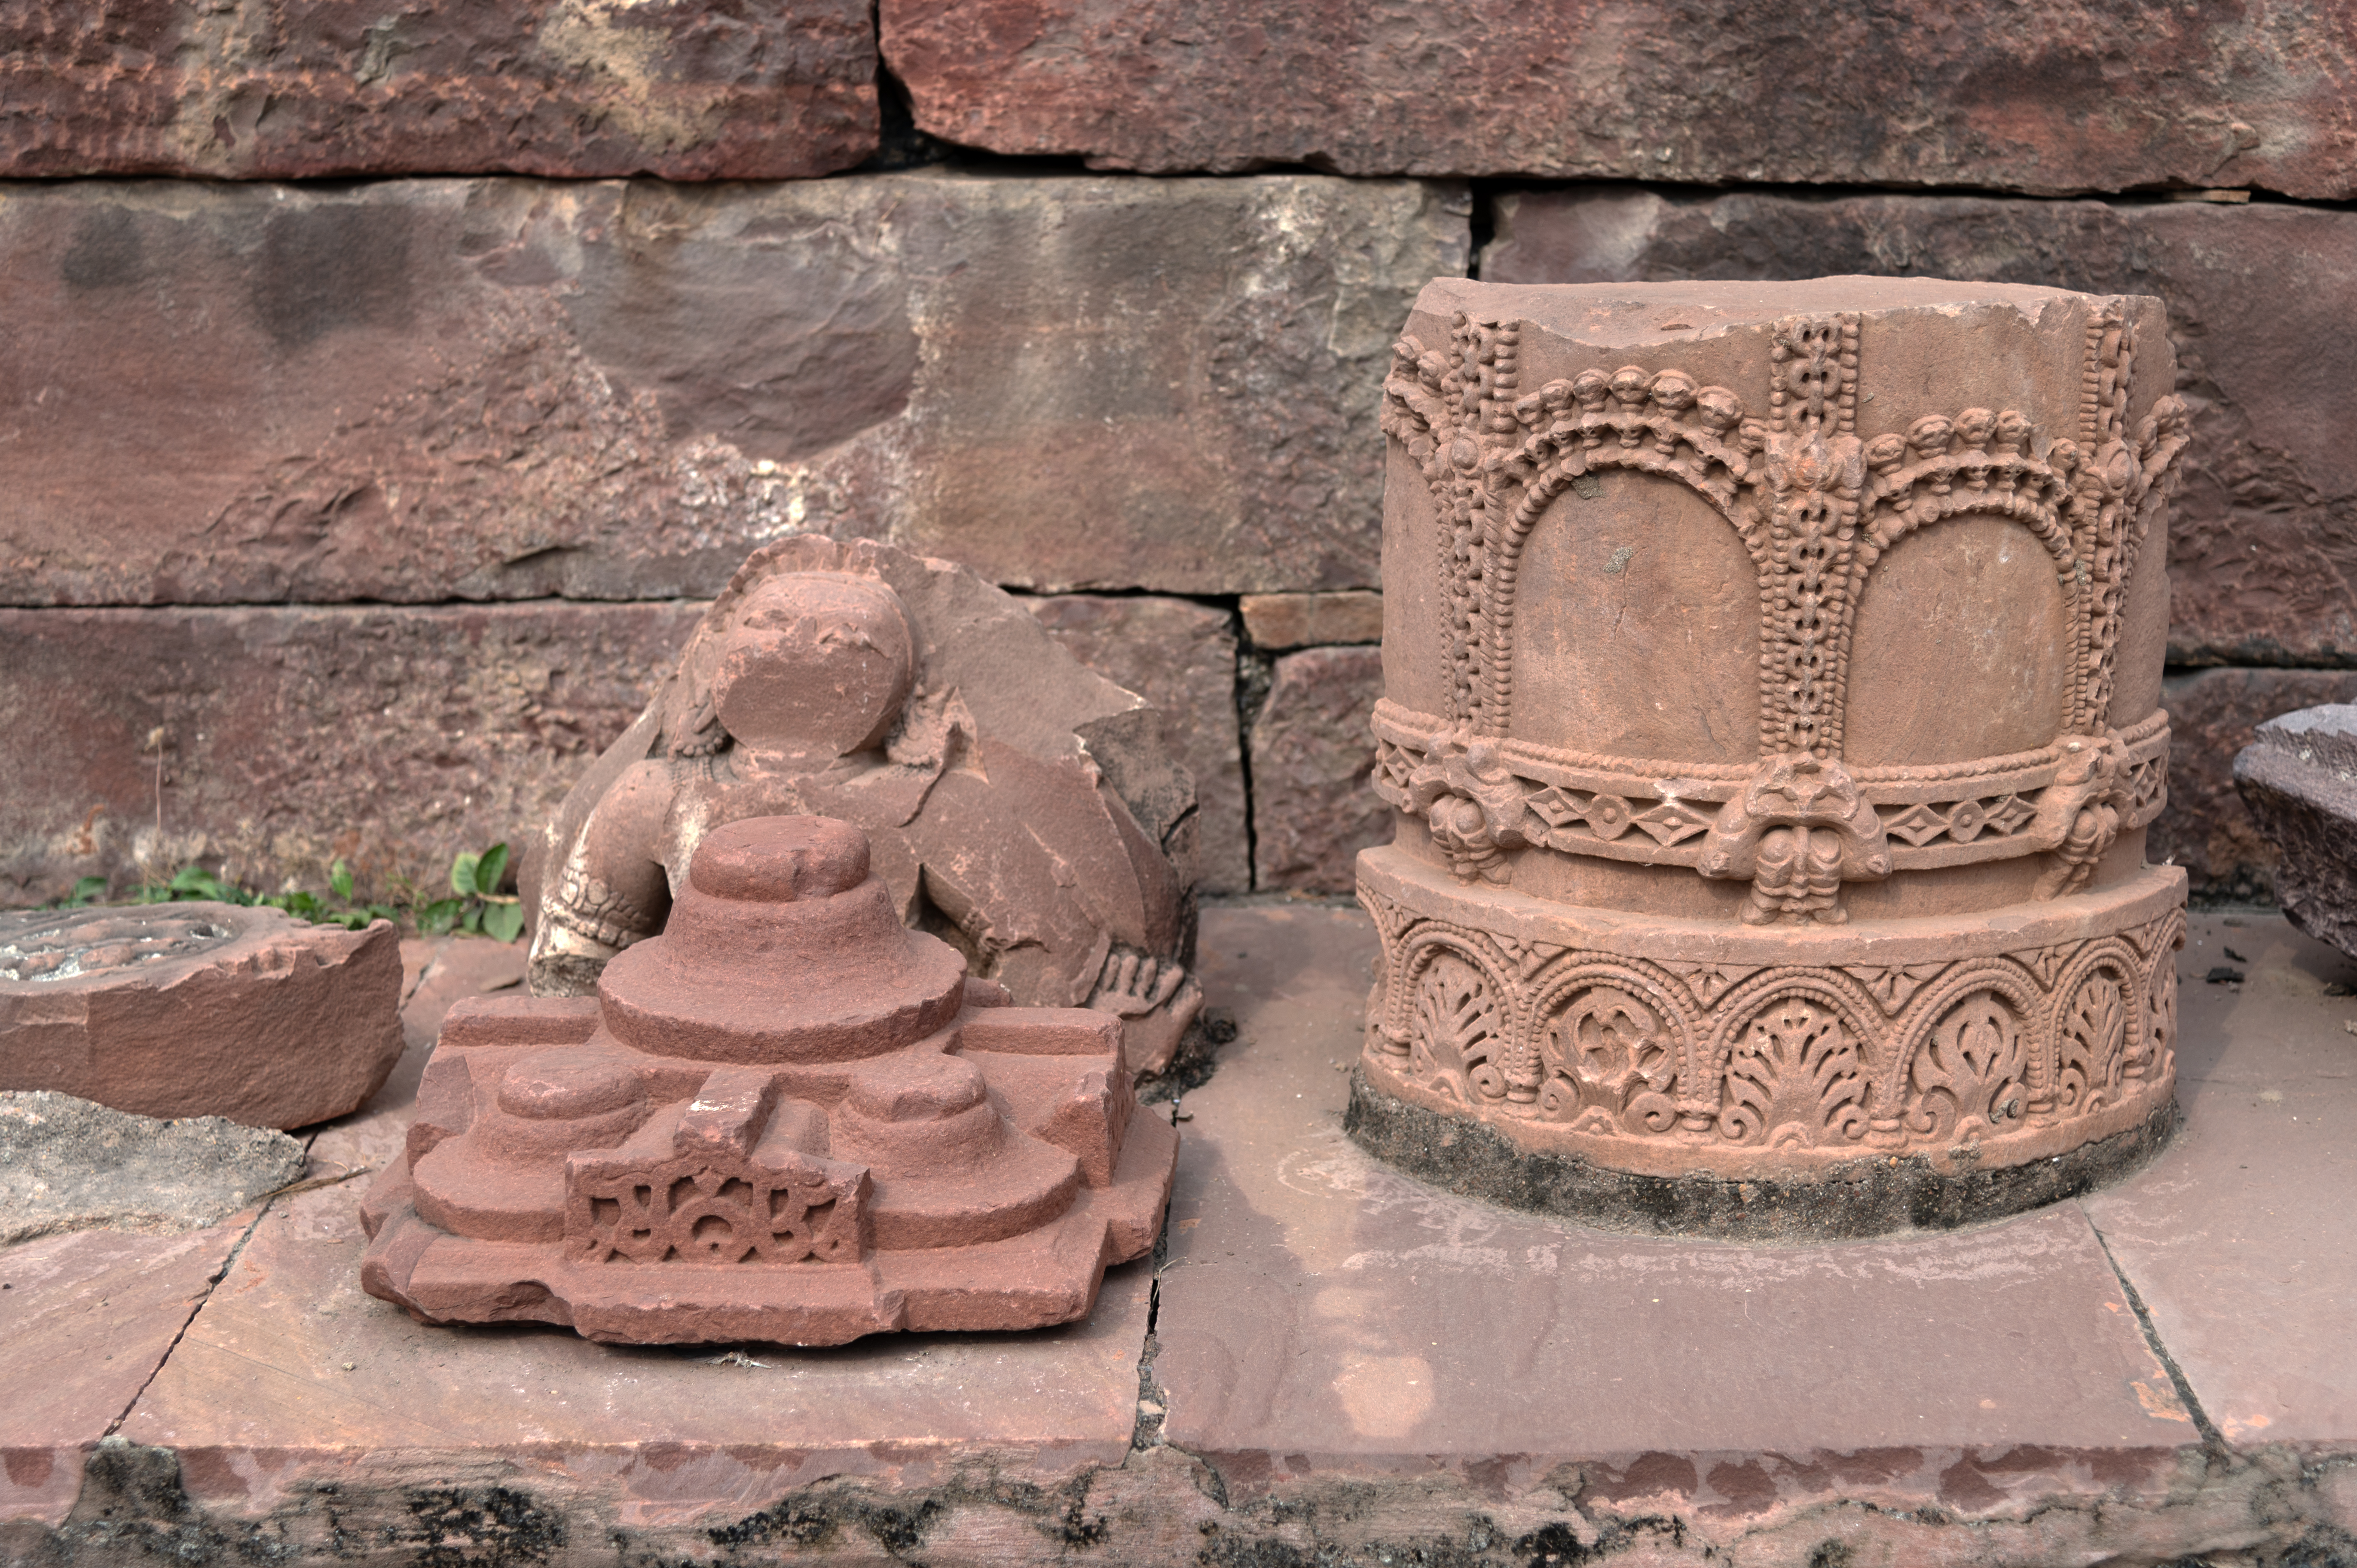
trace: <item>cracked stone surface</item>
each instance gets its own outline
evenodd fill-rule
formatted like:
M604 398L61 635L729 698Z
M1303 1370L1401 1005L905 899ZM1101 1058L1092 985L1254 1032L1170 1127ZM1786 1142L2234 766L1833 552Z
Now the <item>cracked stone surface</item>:
M1351 174L1417 173L1581 178L1975 186L2054 194L2165 185L2255 186L2296 195L2342 198L2352 188L2348 88L2357 70L2345 10L2269 0L2118 11L2075 0L2000 11L1926 0L1773 9L1689 0L1612 0L1574 6L1256 5L1233 0L885 0L878 12L885 63L907 86L921 129L1006 154L1078 154L1092 166L1159 172L1305 164Z
M276 1199L235 1254L245 1221L173 1239L86 1233L0 1250L0 1559L59 1563L339 1560L508 1563L673 1560L1259 1565L1305 1563L1822 1564L2219 1561L2315 1564L2357 1561L2356 1216L2333 1201L2352 1174L2336 1136L2351 1113L2354 968L2275 918L2197 916L2181 964L2180 1089L2188 1126L2160 1161L2101 1196L1963 1231L1808 1248L1631 1240L1437 1195L1374 1165L1338 1132L1374 940L1353 908L1266 901L1206 911L1201 972L1241 1029L1214 1078L1179 1102L1187 1137L1159 1291L1142 1265L1111 1278L1092 1319L1047 1335L938 1336L826 1351L611 1349L536 1329L426 1330L358 1292L357 1182ZM384 1158L401 1137L416 1065L451 1001L513 981L519 949L453 941L405 944L408 1056L372 1106L318 1134L310 1168L328 1176ZM2243 971L2241 983L2203 983L2214 964Z
M297 1178L306 1160L302 1145L285 1133L238 1124L217 1116L160 1120L116 1110L66 1094L45 1091L0 1092L0 1248L43 1236L97 1228L172 1234L221 1223L244 1207Z
M756 9L606 7L508 1L419 5L377 16L313 0L257 6L163 3L96 8L34 0L0 15L0 171L14 178L89 175L177 175L225 178L497 170L572 176L649 173L674 178L780 178L823 174L858 163L877 145L876 48L867 8L853 0L802 0Z
M1158 181L931 171L709 185L445 178L303 184L27 183L0 205L0 272L23 324L0 344L0 377L47 392L13 415L0 499L0 603L26 607L662 597L716 593L751 548L792 530L876 539L961 562L1002 585L1202 593L1372 586L1379 572L1378 384L1397 323L1430 275L1464 271L1470 205L1461 187L1290 174Z

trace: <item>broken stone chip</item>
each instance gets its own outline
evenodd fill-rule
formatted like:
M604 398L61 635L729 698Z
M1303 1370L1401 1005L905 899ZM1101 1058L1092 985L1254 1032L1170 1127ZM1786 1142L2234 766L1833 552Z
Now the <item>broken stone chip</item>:
M402 972L397 930L382 920L359 932L307 924L273 908L187 902L0 914L0 1090L51 1090L151 1117L217 1116L255 1127L296 1128L346 1114L365 1102L387 1079L404 1047L398 1015Z
M2234 784L2262 832L2282 854L2275 874L2276 891L2287 916L2304 931L2357 958L2357 704L2330 704L2290 712L2257 726L2253 743L2236 755L2233 767Z

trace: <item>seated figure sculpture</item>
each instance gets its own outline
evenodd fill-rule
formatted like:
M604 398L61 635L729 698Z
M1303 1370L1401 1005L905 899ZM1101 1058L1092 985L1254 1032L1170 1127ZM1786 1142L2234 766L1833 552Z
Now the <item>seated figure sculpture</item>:
M1202 1001L1190 975L1195 817L1191 782L1162 753L1156 712L1073 660L1014 598L954 566L876 545L800 536L758 551L721 594L646 712L576 787L522 866L523 895L534 916L529 983L536 995L584 995L616 953L660 931L700 840L715 827L750 816L814 812L859 824L902 920L940 937L963 955L970 973L1003 983L1020 1005L1086 1005L1120 1015L1134 1072L1166 1066Z
M404 1148L364 1201L364 1288L430 1322L550 1321L606 1342L661 1343L746 1339L832 1345L883 1330L1026 1328L1084 1316L1106 1267L1150 1249L1170 1189L1178 1137L1171 1122L1138 1110L1122 1058L1121 1022L1105 1010L1012 1007L997 983L970 978L953 948L902 925L857 827L815 816L741 819L702 835L662 934L633 944L605 966L596 997L485 996L453 1008L425 1069Z

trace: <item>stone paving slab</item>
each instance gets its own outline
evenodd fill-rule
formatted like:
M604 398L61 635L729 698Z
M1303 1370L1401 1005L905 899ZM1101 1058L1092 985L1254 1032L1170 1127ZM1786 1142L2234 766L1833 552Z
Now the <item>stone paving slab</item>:
M2348 1447L2357 1437L2357 1147L2349 1135L2357 1108L2357 963L2272 915L2234 923L2222 917L2195 917L2180 962L2179 1098L2187 1120L2175 1144L2136 1179L2083 1199L2083 1206L2144 1301L2162 1342L2190 1384L2199 1404L2227 1442ZM2246 976L2240 983L2202 978L2222 967Z
M1603 1460L1624 1491L1674 1491L1700 1507L1744 1510L1834 1484L1980 1504L2018 1488L2082 1481L2104 1466L2165 1472L2196 1434L2083 1213L2066 1205L1986 1227L1860 1244L1778 1248L1617 1236L1436 1192L1363 1155L1339 1128L1375 942L1358 910L1302 908L1263 910L1250 940L1209 919L1199 961L1212 990L1232 993L1242 1037L1218 1077L1189 1099L1156 1376L1169 1393L1168 1440L1219 1460L1232 1487L1239 1471L1280 1478L1329 1470L1456 1468L1537 1477L1566 1460Z
M2270 1220L2264 1199L2347 1187L2326 1130L2348 1079L2332 1042L2357 1002L2326 994L2343 974L2276 918L2197 918L2182 963L2184 1140L2151 1168L2102 1197L1960 1232L1796 1249L1623 1238L1432 1193L1363 1157L1338 1129L1374 943L1360 912L1330 902L1262 900L1205 911L1200 972L1242 1028L1213 1079L1180 1101L1185 1146L1165 1272L1115 1271L1092 1321L1041 1335L899 1337L829 1351L611 1348L538 1328L427 1329L358 1292L357 1180L279 1198L189 1322L218 1260L186 1238L66 1237L88 1254L0 1250L0 1562L735 1563L1279 1564L1792 1563L2357 1561L2357 1457L2341 1347L2356 1341L2349 1227L2319 1201ZM500 943L412 943L407 1031L419 1057L451 1001L508 982L522 955ZM398 1072L376 1103L316 1136L312 1169L328 1177L380 1162L401 1134L414 1072ZM2123 1262L2158 1332L2150 1338L2102 1242ZM2229 1160L2260 1203L2244 1213L2221 1174ZM2210 987L2201 974L2231 961L2250 978ZM131 1359L91 1363L91 1331Z
M170 1237L94 1230L43 1238L0 1251L0 1521L32 1519L53 1524L64 1520L81 1489L85 1455L120 1422L161 1364L254 1219L250 1210L219 1225Z
M96 1230L43 1238L0 1251L0 1520L63 1521L81 1490L86 1455L125 1419L252 1230L257 1214L250 1209L213 1226L172 1237ZM409 1044L403 1062L370 1107L317 1133L307 1177L341 1174L343 1160L364 1165L386 1122L402 1120L441 1015L457 997L521 980L522 947L459 937L402 942L404 1019ZM356 1203L361 1182L283 1199L276 1212L307 1199Z

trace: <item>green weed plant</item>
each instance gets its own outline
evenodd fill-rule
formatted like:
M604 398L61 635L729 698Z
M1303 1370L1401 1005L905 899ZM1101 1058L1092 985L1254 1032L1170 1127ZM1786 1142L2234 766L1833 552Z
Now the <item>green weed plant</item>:
M355 903L353 873L341 858L333 863L329 875L329 898L304 889L263 895L192 864L184 866L167 883L145 885L122 901L133 904L205 901L277 908L305 921L358 930L378 918L413 925L425 935L439 935L457 930L511 942L522 932L523 916L519 897L498 892L510 858L509 847L502 842L479 854L462 853L454 859L448 878L452 896L420 901ZM94 875L80 879L63 905L83 907L107 902L107 879Z

